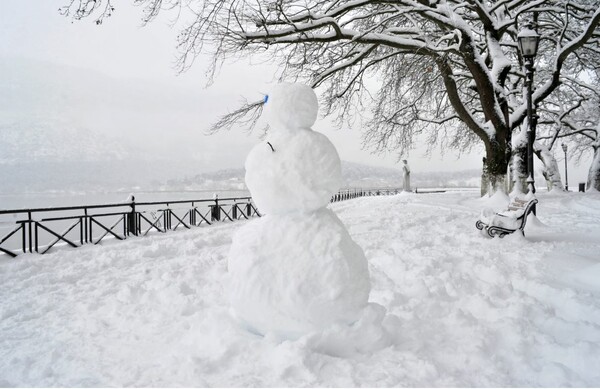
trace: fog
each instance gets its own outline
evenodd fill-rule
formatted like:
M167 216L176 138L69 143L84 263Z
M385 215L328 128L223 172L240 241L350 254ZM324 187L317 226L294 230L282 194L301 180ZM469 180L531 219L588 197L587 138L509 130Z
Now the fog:
M142 10L124 2L118 4L114 16L98 27L92 19L75 22L58 14L58 8L66 4L66 0L2 0L0 6L0 123L6 125L35 126L40 120L50 137L63 126L94 134L93 141L119 144L123 153L138 156L138 160L158 162L166 176L184 176L205 171L241 167L248 151L258 140L258 133L251 134L239 127L208 136L204 133L218 117L239 106L243 98L256 99L268 91L276 70L274 64L247 60L226 64L217 75L214 84L207 88L206 58L200 56L189 71L179 74L174 67L178 26L171 27L172 15L166 15L147 26L141 27ZM330 136L343 160L377 166L399 168L398 159L408 158L413 171L454 171L481 167L482 147L477 146L469 153L459 156L453 152L434 151L431 156L426 156L423 147L401 156L393 152L375 155L361 148L360 128L334 129L327 119L321 119L314 128ZM578 168L570 162L569 175L572 183L585 180L588 166L586 158ZM561 167L562 155L557 155Z

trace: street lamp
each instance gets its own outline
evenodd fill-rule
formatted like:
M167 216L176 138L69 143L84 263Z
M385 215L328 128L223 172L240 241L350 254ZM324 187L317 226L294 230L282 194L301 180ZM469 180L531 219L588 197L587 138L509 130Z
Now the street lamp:
M527 169L528 179L527 177L528 188L531 193L535 193L534 173L533 164L533 145L535 138L535 121L532 103L532 88L534 68L533 70L534 59L537 53L540 36L533 30L531 25L527 25L517 36L519 49L523 57L526 71L526 76L525 83L527 87L527 106L528 126L527 133L528 137L527 158Z
M563 143L561 145L565 155L565 188L567 192L568 190L568 178L567 159L567 145Z
M539 41L539 35L532 29L532 25L528 24L518 35L518 43L520 51L523 57L528 58L532 60L537 54L538 47Z

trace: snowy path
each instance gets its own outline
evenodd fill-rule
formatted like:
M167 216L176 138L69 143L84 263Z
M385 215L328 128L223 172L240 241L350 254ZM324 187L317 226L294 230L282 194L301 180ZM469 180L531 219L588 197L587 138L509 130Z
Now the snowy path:
M473 225L485 203L471 192L365 198L342 202L332 206L365 251L370 267L373 289L370 300L384 306L395 329L385 348L369 353L351 352L342 358L315 351L318 334L309 335L294 342L279 343L274 339L257 337L235 326L227 312L227 254L232 234L241 224L228 224L92 247L60 250L46 256L24 255L14 260L0 259L0 386L600 386L600 194L540 194L539 221L534 219L526 229L527 237L513 236L491 240L482 236Z

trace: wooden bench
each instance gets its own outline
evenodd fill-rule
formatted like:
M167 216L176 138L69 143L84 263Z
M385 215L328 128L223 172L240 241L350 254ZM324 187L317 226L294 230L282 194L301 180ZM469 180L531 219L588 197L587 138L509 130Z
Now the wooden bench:
M476 223L476 228L487 233L491 238L498 236L501 238L516 231L520 231L524 236L524 230L528 215L532 212L534 205L538 203L538 199L525 200L516 198L511 201L506 210L493 214L490 219L485 222L479 219Z

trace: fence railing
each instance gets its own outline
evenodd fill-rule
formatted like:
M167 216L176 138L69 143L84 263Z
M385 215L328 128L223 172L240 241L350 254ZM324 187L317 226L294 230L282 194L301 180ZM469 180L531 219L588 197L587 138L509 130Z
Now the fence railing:
M336 202L341 201L367 196L393 195L402 192L402 188L369 188L365 189L345 189L341 190L336 194L332 197L331 202Z
M209 225L221 221L233 221L260 215L249 197L224 198L151 202L137 202L133 196L131 202L112 204L10 210L0 210L0 215L10 215L17 219L15 228L0 238L0 252L14 257L21 253L45 253L57 244L79 247L86 244L98 244L107 238L124 240L132 236L144 236L152 232L163 233L180 228L188 229L204 224Z
M147 202L136 202L132 195L131 201L123 203L27 209L0 210L0 232L8 226L9 232L0 237L0 253L15 257L21 253L37 253L44 254L57 245L79 247L88 244L98 244L107 239L124 240L133 236L145 236L151 233L163 233L180 228L188 229L217 222L245 219L261 215L253 203L251 197L243 197ZM331 198L331 203L367 196L391 195L400 193L402 189L390 188L375 188L373 189L347 189L341 190ZM1 221L3 215L11 216L17 220L13 222Z

